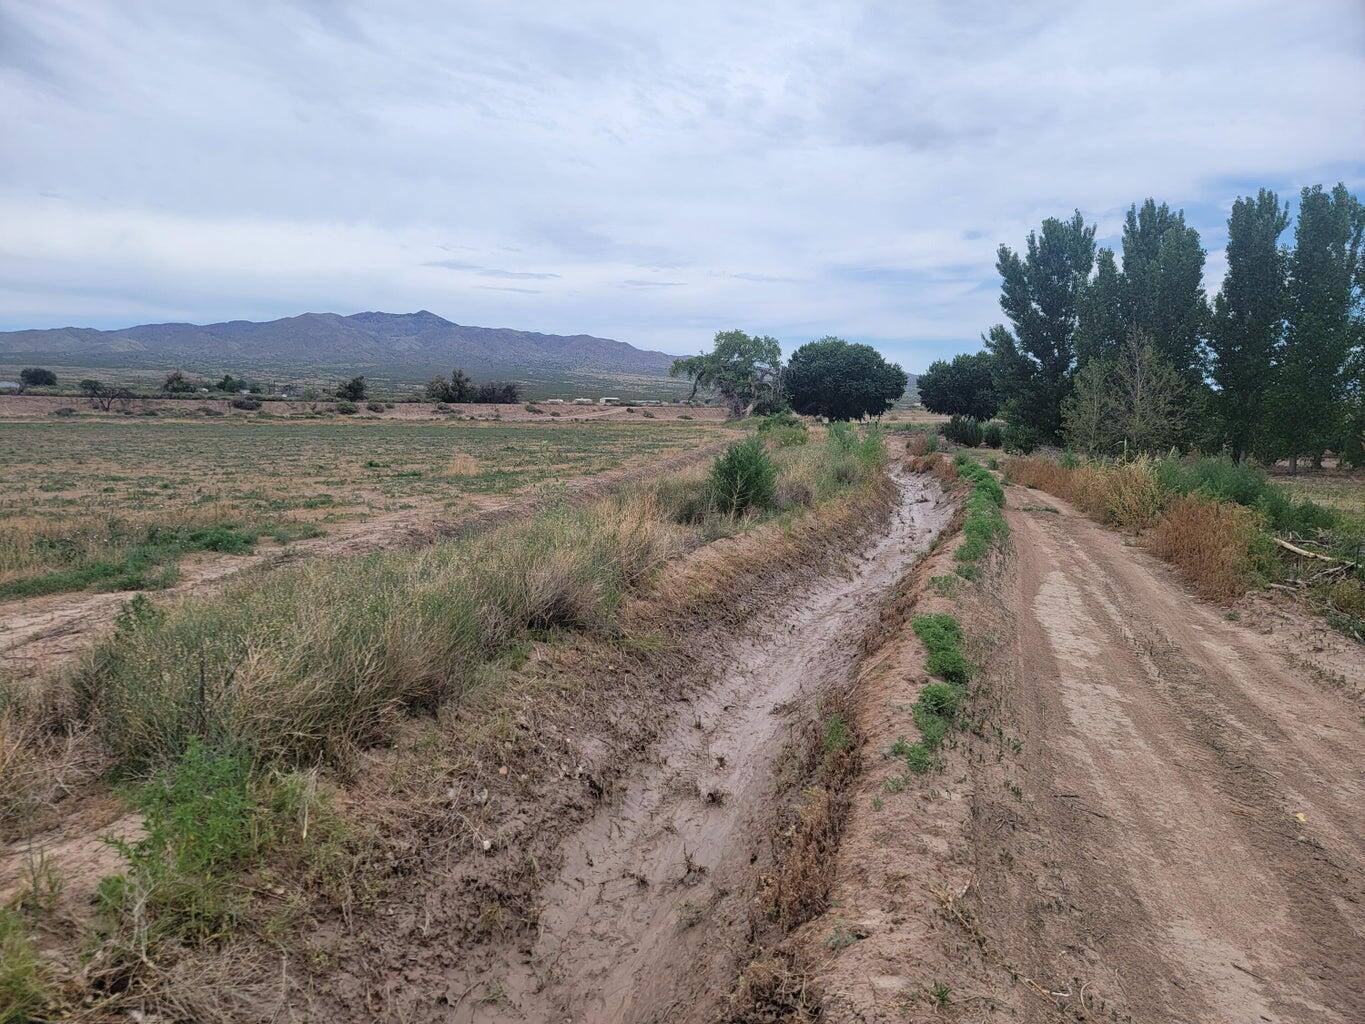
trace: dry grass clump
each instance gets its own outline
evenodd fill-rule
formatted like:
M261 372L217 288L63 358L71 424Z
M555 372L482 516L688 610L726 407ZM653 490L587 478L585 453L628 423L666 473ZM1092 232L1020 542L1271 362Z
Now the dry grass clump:
M1160 516L1166 496L1153 461L1145 455L1127 463L1088 462L1072 467L1049 459L1037 457L1014 458L1006 462L1006 473L1011 481L1051 493L1070 501L1091 517L1107 524L1127 529L1142 530L1152 525Z
M457 452L448 460L445 470L445 475L453 477L461 477L476 476L483 472L483 467L479 460L467 453Z
M577 510L561 505L475 540L438 545L420 554L392 553L308 565L237 584L218 596L161 611L146 605L124 617L113 636L95 648L70 676L79 719L89 722L122 769L139 772L175 759L194 736L243 745L258 756L304 762L343 757L349 749L382 741L405 709L434 706L475 684L482 665L512 652L540 630L604 628L625 593L638 585L677 546L677 529L662 521L655 503L638 496Z
M1156 553L1177 565L1188 580L1202 595L1215 600L1228 600L1240 596L1256 583L1258 575L1258 553L1264 542L1259 514L1241 506L1196 495L1176 498L1149 536L1149 543Z

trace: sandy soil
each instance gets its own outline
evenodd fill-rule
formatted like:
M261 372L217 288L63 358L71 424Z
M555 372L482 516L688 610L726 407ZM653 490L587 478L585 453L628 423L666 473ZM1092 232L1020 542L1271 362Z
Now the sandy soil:
M179 582L167 590L152 592L159 599L175 599L212 590L250 570L267 569L306 558L346 556L431 543L438 538L495 525L534 507L534 495L519 494L488 499L477 512L450 519L433 503L333 525L323 537L295 542L285 547L262 544L255 554L244 556L200 554L181 561ZM45 672L83 651L111 625L120 608L133 596L133 592L93 593L82 592L0 602L0 669L21 678ZM730 441L726 439L689 450L653 457L647 462L633 461L607 473L568 480L564 484L571 495L587 499L646 478L679 471L712 457Z
M455 404L447 406L448 411L438 411L433 404L424 402L401 402L381 412L371 412L362 405L361 411L351 418L376 418L386 420L446 420L452 415L482 419L497 418L504 421L537 421L551 423L557 420L641 419L646 408L656 420L675 420L686 417L697 421L720 422L726 418L725 410L719 407L675 405L643 406L586 406L567 403L561 405L533 402L514 404ZM49 416L58 409L69 408L84 415L115 416L155 411L159 416L186 417L203 415L205 409L232 416L252 416L255 412L235 409L227 399L181 399L137 398L129 403L127 413L116 412L105 413L91 407L88 400L77 397L52 397L36 395L0 395L0 418ZM302 415L330 410L334 400L320 402L278 401L264 402L260 412L279 416ZM531 412L525 406L529 404L543 411Z
M923 595L922 609L957 611L976 638L986 667L970 717L944 772L893 796L882 785L887 767L868 773L840 857L837 909L807 930L804 949L824 987L828 1020L1122 1020L1186 1022L1345 1022L1365 1019L1365 724L1352 697L1365 677L1365 658L1317 638L1289 613L1247 622L1193 598L1164 564L1050 496L1010 488L1014 556L982 588L954 603ZM868 693L863 712L871 744L908 728L892 706L912 696L923 655L908 642ZM822 941L840 918L864 938L838 951ZM1326 657L1340 672L1333 680L1308 665Z

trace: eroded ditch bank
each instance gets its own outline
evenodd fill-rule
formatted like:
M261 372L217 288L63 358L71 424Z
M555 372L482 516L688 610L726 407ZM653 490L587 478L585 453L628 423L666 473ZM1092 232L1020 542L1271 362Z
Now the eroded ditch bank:
M406 893L347 936L318 934L318 951L335 967L294 990L284 1001L339 1020L378 1015L453 1021L594 1021L711 1020L722 1014L753 949L756 895L771 880L773 828L792 807L790 787L802 784L798 752L856 674L864 637L879 619L884 599L926 551L954 512L935 479L897 470L893 489L864 506L849 507L826 536L772 538L780 562L764 582L742 581L731 562L764 555L744 546L762 538L738 538L734 549L710 551L654 596L663 630L686 611L687 633L670 635L657 680L642 680L643 669L602 666L595 680L610 729L582 720L575 736L548 738L542 722L536 744L561 764L560 778L537 794L516 791L521 775L512 746L498 755L493 797L473 779L483 813L463 820L499 850L516 847L514 856L460 859L443 878Z

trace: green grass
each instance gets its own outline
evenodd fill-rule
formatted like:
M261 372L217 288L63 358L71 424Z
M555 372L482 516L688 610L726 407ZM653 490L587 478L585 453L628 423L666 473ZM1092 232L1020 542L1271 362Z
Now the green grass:
M48 1015L53 996L44 978L41 966L28 935L26 922L20 913L0 905L0 1024L24 1024L51 1019Z
M993 474L973 458L960 453L955 460L959 473L971 482L971 489L965 505L965 517L963 525L964 540L955 553L956 560L962 563L957 570L959 575L974 580L980 572L977 564L987 555L997 540L1007 534L1008 528L1002 512L1005 501L1003 489Z
M939 769L942 762L937 752L957 719L973 669L961 648L963 636L960 625L953 616L945 614L928 614L915 617L911 626L927 650L926 668L931 675L944 681L925 684L912 708L912 716L921 736L917 742L907 743L901 738L891 749L891 753L905 758L909 772L920 774Z

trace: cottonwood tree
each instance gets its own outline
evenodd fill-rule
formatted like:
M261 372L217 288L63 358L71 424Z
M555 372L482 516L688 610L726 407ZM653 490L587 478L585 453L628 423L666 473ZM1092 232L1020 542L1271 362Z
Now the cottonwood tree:
M1227 272L1213 303L1209 344L1211 354L1210 374L1217 389L1211 401L1220 439L1239 462L1250 452L1263 449L1268 439L1267 398L1272 388L1272 365L1283 334L1287 299L1286 282L1287 254L1279 247L1279 239L1289 223L1289 211L1274 192L1263 189L1255 196L1235 199L1228 221Z
M695 399L699 391L714 391L721 399L733 419L771 408L774 412L781 403L782 387L781 351L777 339L767 336L750 336L739 330L717 332L712 352L675 360L670 369L670 377L684 376L693 383L687 401Z
M1095 227L1086 225L1078 210L1067 222L1052 217L1043 222L1040 234L1030 232L1024 256L1001 244L996 265L1002 277L1001 306L1014 330L998 324L990 330L985 342L994 359L993 382L1008 422L1035 431L1045 440L1055 442L1060 436L1062 403L1071 388L1079 303L1095 260Z
M945 415L969 416L981 421L990 420L996 413L1000 405L992 382L993 358L989 351L957 355L951 361L935 360L916 380L920 403L929 411Z
M21 391L30 387L55 386L57 382L57 377L51 369L30 367L21 369L20 376Z
M364 376L357 376L343 382L335 389L335 397L342 400L354 402L364 401L367 396L367 383Z
M1340 436L1345 412L1347 359L1359 344L1360 320L1360 269L1362 234L1365 230L1365 207L1340 183L1328 194L1319 185L1302 190L1294 246L1289 263L1286 335L1276 366L1275 416L1280 436L1280 451L1290 459L1291 471L1296 471L1299 457L1307 454L1319 465L1324 452Z
M904 394L909 378L900 366L890 363L870 345L850 343L837 337L828 336L801 346L792 354L784 375L786 394L795 412L841 421L882 415Z

